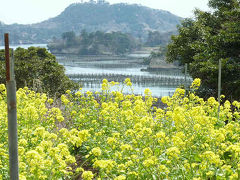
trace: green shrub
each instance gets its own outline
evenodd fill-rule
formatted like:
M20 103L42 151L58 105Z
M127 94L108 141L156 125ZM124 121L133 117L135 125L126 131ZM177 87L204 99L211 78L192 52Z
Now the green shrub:
M43 92L47 93L51 96L57 96L63 93L68 89L74 89L78 86L66 76L64 67L57 62L55 56L50 53L44 48L34 47L27 48L29 49L18 48L14 51L15 71L15 76L17 88L22 88L25 86L27 86L38 92ZM6 80L5 75L6 70L5 69L5 63L4 50L0 50L0 83L5 83Z

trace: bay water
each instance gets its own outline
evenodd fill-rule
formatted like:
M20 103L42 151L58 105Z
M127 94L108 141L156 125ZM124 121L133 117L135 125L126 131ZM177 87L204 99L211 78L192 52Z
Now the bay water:
M168 69L164 69L152 72L146 71L147 65L142 65L143 58L149 56L149 54L131 54L125 57L117 56L110 57L102 56L98 56L56 55L57 61L65 67L66 71L65 73L69 76L75 81L79 82L82 86L84 91L101 91L101 83L104 78L107 79L116 81L117 80L121 81L119 86L113 87L112 90L121 90L125 93L132 93L142 95L144 95L144 91L147 87L151 90L154 97L171 96L174 92L177 87L184 84L190 84L191 80L191 77L187 76L187 81L184 81L184 75L180 70ZM10 45L10 48L16 49L18 47L27 48L32 46L39 47L47 48L47 44L23 44L19 45ZM128 77L132 79L133 83L132 87L124 86L123 80ZM0 46L0 49L4 49L4 46Z

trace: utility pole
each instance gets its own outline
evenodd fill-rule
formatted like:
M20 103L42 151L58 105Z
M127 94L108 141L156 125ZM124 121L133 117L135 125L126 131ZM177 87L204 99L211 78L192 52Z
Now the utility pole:
M17 125L17 119L16 98L16 84L14 74L13 49L12 52L12 56L10 60L9 53L9 37L7 32L4 36L5 38L5 51L6 71L6 77L7 97L7 101L8 121L8 132L9 152L9 158L10 176L10 180L19 180L18 155L18 146Z

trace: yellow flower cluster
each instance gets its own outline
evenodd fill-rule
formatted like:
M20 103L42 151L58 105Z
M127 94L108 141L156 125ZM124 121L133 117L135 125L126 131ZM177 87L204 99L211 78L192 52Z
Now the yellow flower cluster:
M80 91L74 93L67 91L65 95L61 95L61 104L57 107L52 107L55 103L44 94L39 94L31 91L26 88L17 90L18 104L19 146L20 178L25 179L60 179L78 177L86 180L95 179L194 179L240 179L240 103L236 101L232 103L225 101L220 107L220 112L218 117L218 102L212 97L205 101L193 93L200 85L201 79L194 79L189 95L184 89L178 88L172 97L163 97L162 102L166 104L166 108L151 107L156 99L152 98L150 89L145 89L145 97L130 94L126 95L119 91L111 91L111 87L119 84L103 79L102 91L96 94L89 92L85 94ZM4 85L0 85L0 179L8 179L7 123L6 100L6 90ZM78 167L74 156L82 157L82 166ZM124 84L131 87L131 79L126 79ZM86 164L90 165L95 171L89 171L89 166L86 170Z
M94 156L100 156L101 154L101 150L98 146L97 148L93 148L91 152Z
M94 176L92 172L90 171L84 171L82 174L82 179L85 180L92 180Z
M30 90L27 88L17 90L17 107L18 129L18 146L20 179L60 179L64 177L71 177L73 173L71 166L76 162L75 158L71 152L74 145L77 145L76 141L80 141L79 146L85 141L87 140L88 135L87 130L76 131L75 133L71 133L66 137L68 130L61 129L58 124L65 120L64 119L62 112L59 108L49 106L53 103L53 99L48 99L46 94L40 94ZM9 179L8 144L7 135L8 137L7 126L7 115L6 94L6 90L5 86L1 84L0 87L0 179ZM69 102L66 96L62 96L63 104L67 105ZM69 139L74 139L75 141L71 140Z
M151 95L151 90L145 89L145 97L130 95L125 95L120 91L110 91L109 88L107 94L103 91L96 103L94 97L81 96L70 100L74 104L69 107L69 112L78 107L83 107L84 113L82 109L76 110L77 114L84 114L84 118L73 120L77 127L84 129L91 129L88 143L89 149L88 161L99 171L93 178L114 179L168 179L172 177L179 179L207 179L215 176L221 178L237 179L238 165L240 161L239 154L240 127L239 122L239 102L235 101L232 105L228 100L220 107L220 115L218 120L218 102L212 97L205 101L194 94L194 90L200 86L201 79L195 79L192 84L190 93L186 94L185 89L177 88L175 94L171 97L163 97L161 101L169 106L164 109L151 107L155 100ZM131 82L130 79L126 79L124 84ZM107 80L103 80L105 84L111 85Z
M201 83L201 79L197 78L193 80L195 81L192 82L191 88L196 89L198 89Z

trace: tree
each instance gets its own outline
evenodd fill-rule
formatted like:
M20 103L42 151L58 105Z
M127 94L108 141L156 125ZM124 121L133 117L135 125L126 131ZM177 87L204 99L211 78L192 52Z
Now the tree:
M222 61L222 93L232 100L234 99L239 100L240 98L240 28L240 4L239 0L210 0L209 5L213 10L213 12L204 12L199 10L195 10L195 19L185 19L178 28L179 35L173 36L171 42L168 46L167 57L167 62L179 61L182 65L188 62L191 76L194 78L198 77L202 79L202 85L201 93L207 96L217 96L218 62L220 58Z
M76 36L74 32L72 31L68 32L64 32L62 35L62 39L66 42L66 46L69 46L70 47L75 45L76 43Z
M142 62L146 65L150 65L151 61L156 58L163 59L167 58L166 57L167 47L165 46L160 46L157 52L152 51L149 57L144 58L144 62Z
M176 34L176 31L161 32L157 31L149 31L148 34L147 42L145 44L148 46L154 47L157 46L166 46L169 42L171 38L172 35Z
M28 49L18 48L14 51L15 69L15 76L16 80L17 88L22 88L27 85L28 87L39 92L43 92L47 93L51 96L59 95L65 93L66 90L71 89L77 89L78 86L65 75L65 70L63 66L58 64L56 60L55 56L50 53L44 48L29 47ZM4 50L0 50L0 85L6 82L5 75L5 62L1 60L5 60L4 55Z

